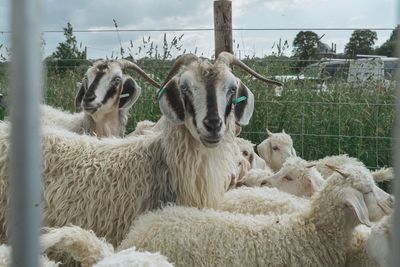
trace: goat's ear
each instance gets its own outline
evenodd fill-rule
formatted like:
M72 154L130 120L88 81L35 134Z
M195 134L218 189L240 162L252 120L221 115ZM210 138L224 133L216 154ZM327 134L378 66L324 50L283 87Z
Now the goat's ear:
M368 209L365 204L363 196L359 191L352 189L345 192L344 199L346 206L347 206L353 210L360 223L369 226L371 226L371 221L370 223Z
M184 123L185 115L185 109L178 83L178 79L175 77L166 83L164 87L160 89L157 96L161 112L166 116L166 118L175 124L179 125Z
M136 102L139 97L141 93L141 88L131 77L127 77L127 78L123 80L123 84L119 102L119 108L129 108Z
M235 103L234 112L236 122L240 125L247 125L249 122L252 116L254 109L254 96L252 92L241 82L240 82L236 98L238 99L242 97L245 97L246 99L236 104Z
M76 108L79 108L81 105L81 103L85 93L85 88L83 83L77 83L77 84L79 88L78 92L75 97L75 104Z

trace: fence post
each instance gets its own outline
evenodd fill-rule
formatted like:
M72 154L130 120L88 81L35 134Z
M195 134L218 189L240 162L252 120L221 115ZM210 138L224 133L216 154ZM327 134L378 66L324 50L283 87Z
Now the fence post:
M214 23L215 45L215 58L217 58L220 52L225 51L233 53L232 30L232 2L228 0L215 0L214 3Z
M41 96L42 77L39 21L41 0L13 0L11 21L12 29L12 45L10 89L11 98L10 107L11 123L12 121L10 139L11 143L10 162L10 203L11 207L10 230L10 242L12 246L12 266L17 267L38 266L38 258L39 252L38 237L40 229L41 215L40 203L41 175L40 131L39 104Z

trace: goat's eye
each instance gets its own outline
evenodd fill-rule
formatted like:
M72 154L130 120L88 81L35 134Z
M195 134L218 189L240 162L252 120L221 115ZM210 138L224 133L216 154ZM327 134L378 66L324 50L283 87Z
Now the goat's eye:
M278 146L274 146L273 145L272 150L276 151L280 150Z
M237 87L235 86L231 86L229 89L230 92L232 93L236 93L237 89Z
M287 175L282 178L288 181L293 181L293 178Z
M367 195L373 192L373 190L369 190L369 191L362 193L365 195Z
M112 81L116 83L122 82L121 81L121 77L117 77L119 76L115 77L114 77Z
M242 152L243 156L247 156L246 157L250 154L249 153L248 151L244 151Z

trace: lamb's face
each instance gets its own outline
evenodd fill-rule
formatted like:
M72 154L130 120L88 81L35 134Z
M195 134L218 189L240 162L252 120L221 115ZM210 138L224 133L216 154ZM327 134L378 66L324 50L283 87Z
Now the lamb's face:
M194 138L201 142L205 147L216 147L222 140L230 122L230 116L234 107L236 120L239 121L246 116L245 121L250 119L254 106L252 93L239 79L234 76L226 66L215 66L209 63L197 63L191 65L180 74L171 79L164 87L165 93L159 97L160 108L164 115L171 121L177 124L184 124ZM240 98L242 102L234 106L234 99Z
M121 67L117 62L109 61L101 61L96 63L88 69L82 81L80 89L76 97L76 105L82 107L84 112L94 117L116 111L120 108L126 108L132 105L137 99L140 94L141 89L133 79L129 76L123 75Z
M287 160L281 170L275 174L265 179L265 185L271 187L275 187L282 191L298 196L303 197L310 197L323 186L325 181L317 170L313 166L309 166L306 161L300 158L296 157L292 157Z
M376 185L370 172L365 167L361 166L348 165L344 165L342 168L344 173L349 173L350 175L348 178L354 185L363 195L364 200L368 209L369 217L371 221L375 221L379 220L386 215L391 214L393 207L394 203L394 199L392 196L381 189Z
M273 170L277 171L281 169L283 165L287 158L294 156L296 156L296 152L293 146L293 143L289 135L282 133L269 133L269 137L257 146L257 152Z

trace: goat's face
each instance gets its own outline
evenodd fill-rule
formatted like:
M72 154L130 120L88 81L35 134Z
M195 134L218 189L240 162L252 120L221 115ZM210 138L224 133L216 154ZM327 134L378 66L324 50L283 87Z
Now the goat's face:
M116 111L120 108L129 108L138 98L141 92L141 88L137 84L129 75L123 75L121 67L118 62L108 61L99 61L89 68L83 79L78 93L75 100L76 106L80 106L88 114L92 116L96 116L100 114L104 114Z
M176 124L185 124L186 127L194 137L207 147L215 147L223 138L228 124L231 123L229 117L234 107L235 120L241 124L247 124L252 114L254 106L254 99L253 95L250 91L238 78L233 75L228 67L222 64L211 64L207 62L195 62L186 67L180 74L175 76L166 83L164 87L165 93L160 96L159 102L161 110L168 119ZM233 100L243 96L244 100L233 107Z

